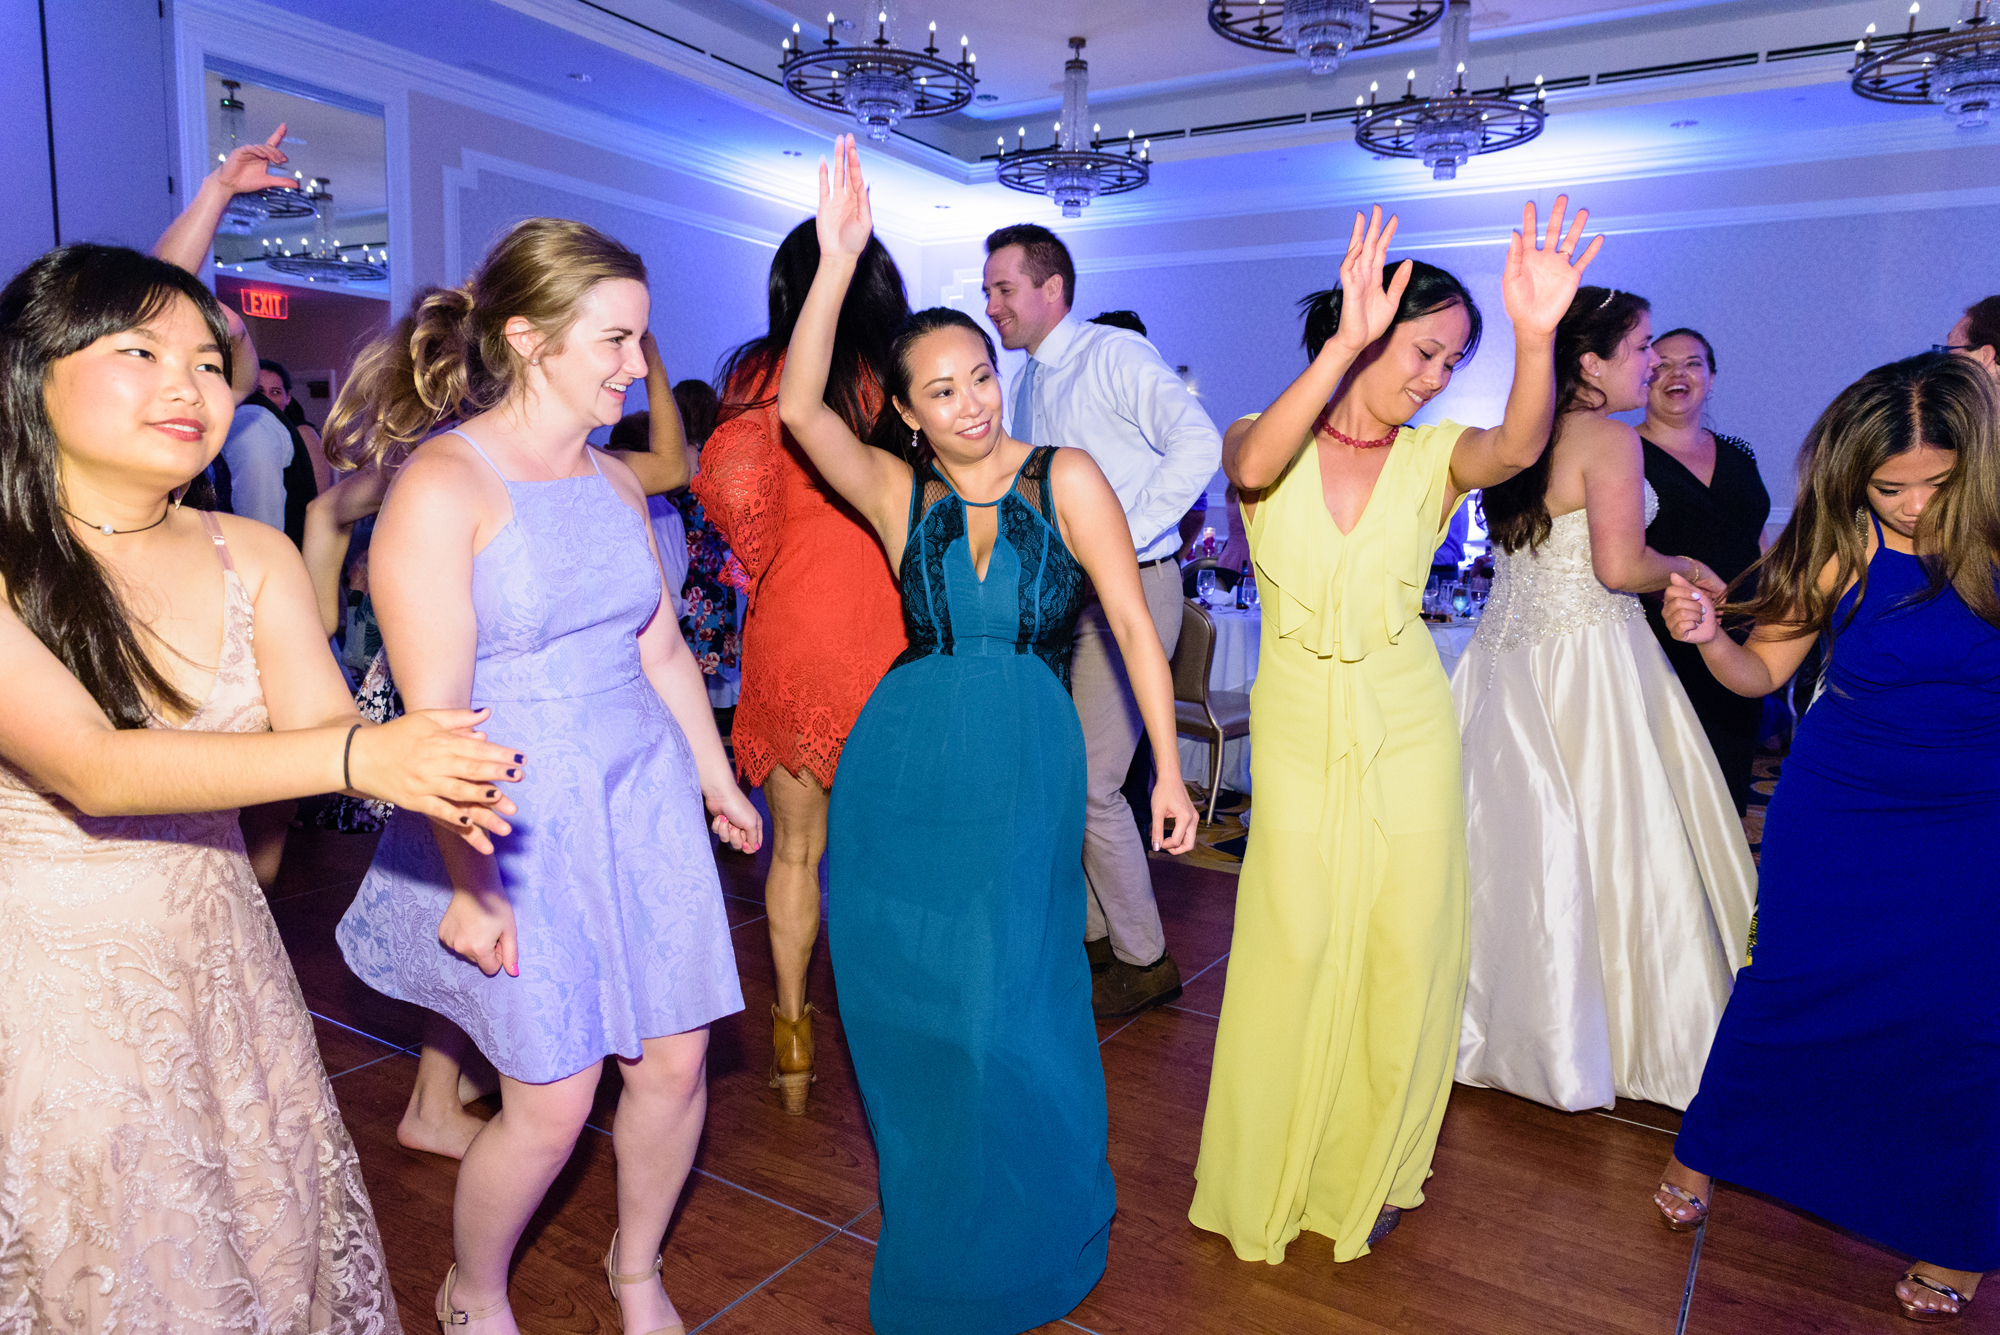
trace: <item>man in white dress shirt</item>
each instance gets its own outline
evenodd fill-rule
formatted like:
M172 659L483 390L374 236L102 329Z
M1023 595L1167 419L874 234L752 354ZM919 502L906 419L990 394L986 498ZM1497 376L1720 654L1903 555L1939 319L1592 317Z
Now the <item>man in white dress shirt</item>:
M1171 656L1180 634L1182 603L1178 523L1219 469L1221 442L1217 429L1179 377L1146 338L1127 329L1084 323L1071 314L1075 283L1074 265L1064 243L1038 224L1003 227L988 237L983 280L988 315L1007 349L1026 349L1029 362L1007 396L1012 436L1032 444L1080 448L1095 459L1126 510L1148 604L1165 651ZM1072 690L1084 736L1088 772L1084 867L1089 887L1086 938L1093 969L1093 1005L1100 1017L1130 1014L1179 996L1182 980L1165 942L1143 841L1121 790L1144 726L1102 606L1092 600L1079 620L1072 663Z

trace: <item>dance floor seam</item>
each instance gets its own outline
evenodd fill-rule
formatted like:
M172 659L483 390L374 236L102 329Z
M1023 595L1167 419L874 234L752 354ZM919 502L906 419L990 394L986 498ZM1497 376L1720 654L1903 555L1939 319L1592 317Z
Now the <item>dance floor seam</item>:
M1238 1261L1226 1241L1187 1222L1211 1053L1226 980L1237 877L1226 872L1157 860L1152 865L1170 947L1186 972L1178 1002L1099 1024L1118 1203L1106 1276L1078 1308L1037 1335L1623 1335L1891 1335L1905 1328L1890 1296L1899 1258L1762 1197L1720 1188L1711 1225L1690 1236L1664 1230L1650 1201L1679 1113L1629 1100L1591 1115L1561 1113L1493 1090L1455 1087L1423 1206L1368 1257L1338 1266L1329 1239L1302 1233L1280 1266ZM763 858L719 857L746 1008L711 1027L708 1125L667 1242L665 1279L690 1331L714 1335L867 1335L868 1281L880 1224L873 1149L849 1062L823 933L807 990L817 1009L818 1076L805 1117L785 1118L768 1083L773 980L765 931L734 931L762 922ZM346 970L332 935L373 850L368 838L297 830L270 902L299 975L342 1114L358 1147L408 1335L434 1330L427 1312L450 1257L454 1161L401 1148L395 1138L423 1033L423 1012L369 991ZM611 1127L619 1083L616 1063L608 1063L585 1137L523 1240L510 1290L525 1335L619 1335L618 1313L601 1277L601 1254L616 1217ZM1973 1309L1958 1327L1968 1335L2000 1333L2000 1306Z

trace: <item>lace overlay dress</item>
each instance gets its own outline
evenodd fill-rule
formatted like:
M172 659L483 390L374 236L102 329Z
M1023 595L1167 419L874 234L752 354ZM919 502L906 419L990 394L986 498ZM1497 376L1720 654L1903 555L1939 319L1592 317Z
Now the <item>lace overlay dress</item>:
M1572 1111L1613 1105L1615 1095L1684 1108L1692 1097L1746 943L1756 884L1754 866L1726 784L1686 695L1649 630L1638 599L1600 585L1593 570L1587 514L1580 509L1554 518L1550 537L1536 550L1497 554L1494 586L1478 632L1451 678L1462 732L1472 915L1471 960L1456 1078Z
M862 519L827 485L780 423L775 397L782 356L765 368L746 371L724 396L730 401L770 399L721 423L704 446L690 491L733 552L747 578L748 602L741 639L742 683L730 734L739 773L746 784L760 785L776 766L796 775L809 773L823 786L832 787L848 733L877 683L906 645L897 590L880 543Z
M256 1332L381 1335L401 1329L355 1151L339 1117L296 978L245 855L235 811L119 818L89 818L0 761L0 1330L11 1332ZM252 650L252 603L232 568L225 572L223 657L210 695L183 727L195 731L255 733L269 728Z

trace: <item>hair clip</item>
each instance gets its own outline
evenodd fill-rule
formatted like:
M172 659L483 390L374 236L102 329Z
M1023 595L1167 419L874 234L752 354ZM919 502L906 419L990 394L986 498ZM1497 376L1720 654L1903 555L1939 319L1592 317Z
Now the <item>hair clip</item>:
M1608 292L1606 296L1595 309L1600 311L1610 304L1613 299L1621 293L1618 289L1613 289Z

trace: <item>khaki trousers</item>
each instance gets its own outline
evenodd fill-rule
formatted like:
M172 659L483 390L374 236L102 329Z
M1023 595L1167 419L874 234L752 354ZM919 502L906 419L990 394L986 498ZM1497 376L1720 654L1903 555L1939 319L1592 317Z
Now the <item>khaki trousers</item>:
M1084 738L1087 765L1086 816L1083 862L1087 885L1087 941L1109 937L1117 958L1141 967L1156 962L1167 950L1152 887L1145 843L1133 819L1132 809L1121 790L1143 732L1143 722L1116 642L1099 602L1088 602L1078 621L1072 663L1072 691ZM1183 601L1181 571L1171 560L1140 570L1142 588L1164 652L1171 655L1180 635Z

